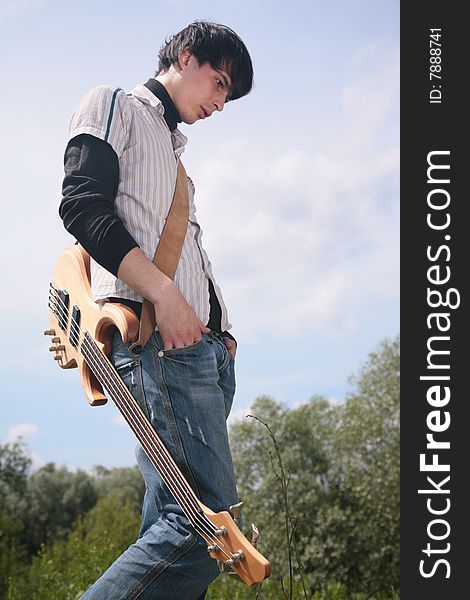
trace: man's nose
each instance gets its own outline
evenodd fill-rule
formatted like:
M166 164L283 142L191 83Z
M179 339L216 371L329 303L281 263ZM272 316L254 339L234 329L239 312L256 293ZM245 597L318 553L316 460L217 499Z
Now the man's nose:
M217 111L222 111L225 105L226 99L226 94L227 93L223 92L217 96L214 100L214 104L216 108Z

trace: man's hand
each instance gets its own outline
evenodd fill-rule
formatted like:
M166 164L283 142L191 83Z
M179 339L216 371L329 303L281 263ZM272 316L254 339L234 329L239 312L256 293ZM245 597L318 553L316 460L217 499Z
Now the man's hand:
M164 349L168 349L187 346L201 340L203 333L209 333L210 329L203 325L171 279L158 269L155 264L146 257L139 248L134 248L128 252L120 263L117 275L121 280L154 305L157 325L164 344Z
M186 301L174 283L169 280L171 282L165 285L161 293L158 301L154 303L155 308L156 322L164 344L164 350L169 349L187 346L202 340L202 333L209 333L210 329L203 325Z
M225 337L223 336L222 338L225 345L228 351L233 358L235 358L237 349L237 345L235 341L229 337Z

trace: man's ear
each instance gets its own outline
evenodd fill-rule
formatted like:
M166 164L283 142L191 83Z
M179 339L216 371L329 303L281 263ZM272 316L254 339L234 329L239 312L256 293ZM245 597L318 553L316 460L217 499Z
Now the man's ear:
M188 49L184 49L180 54L178 58L178 65L180 69L181 70L185 70L188 66L190 63L191 57L193 56L192 52Z

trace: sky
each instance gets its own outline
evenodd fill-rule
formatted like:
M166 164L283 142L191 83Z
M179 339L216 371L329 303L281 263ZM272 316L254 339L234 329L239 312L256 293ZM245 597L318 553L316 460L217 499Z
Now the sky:
M256 74L252 94L228 105L209 120L180 128L189 140L182 160L195 185L198 218L204 232L203 240L228 307L237 343L237 390L230 422L244 417L257 396L268 395L292 408L319 394L338 404L353 390L350 380L382 340L399 334L399 0L352 0L310 1L243 0L233 3L185 0L121 1L0 0L0 35L1 111L0 180L3 199L3 227L0 235L3 291L0 297L0 325L3 336L0 352L0 444L24 439L36 468L50 462L76 468L128 466L134 464L135 439L111 402L103 407L90 407L84 398L77 370L60 370L48 350L51 341L42 334L49 324L47 301L49 281L59 253L74 241L63 228L57 210L60 201L64 154L70 118L80 99L95 85L109 84L129 90L155 73L158 50L165 39L195 19L208 19L229 25L241 36L250 51Z

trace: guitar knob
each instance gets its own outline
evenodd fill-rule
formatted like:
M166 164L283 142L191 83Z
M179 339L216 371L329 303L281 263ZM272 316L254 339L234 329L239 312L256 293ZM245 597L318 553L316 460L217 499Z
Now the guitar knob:
M54 360L59 361L63 358L59 355L55 355L57 356L54 356Z
M65 350L65 346L63 345L54 345L56 346L51 346L49 349L49 351L54 352L59 352Z
M252 523L251 527L252 529L252 536L251 543L256 549L257 545L257 543L260 533L259 535L259 531L255 524Z
M55 336L56 333L54 329L49 329L44 331L44 335L49 336Z
M233 505L229 507L229 510L232 514L234 519L238 519L241 513L244 504L243 502L239 502L239 503Z
M60 341L60 337L55 336L55 338L54 336L51 340L52 343L59 343Z

